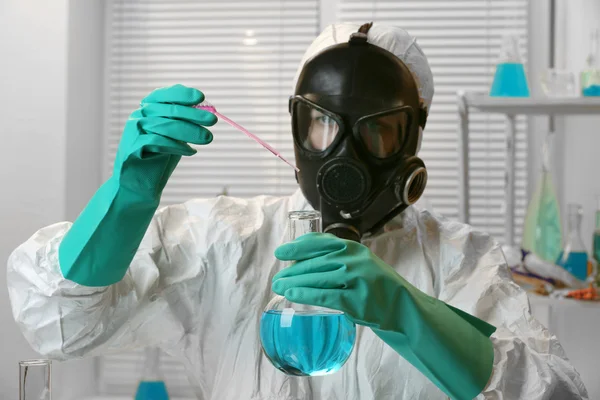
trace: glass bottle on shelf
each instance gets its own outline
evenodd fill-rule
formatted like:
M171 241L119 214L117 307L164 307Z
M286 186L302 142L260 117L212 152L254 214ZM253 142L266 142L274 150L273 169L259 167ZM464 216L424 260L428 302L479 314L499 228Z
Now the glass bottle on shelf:
M599 46L600 30L596 30L591 34L590 43L590 52L587 57L586 62L586 68L581 72L580 81L581 90L583 96L600 96L600 67L599 63L600 51Z
M559 206L553 183L553 179L550 170L550 158L552 133L548 133L542 149L542 173L540 179L529 203L525 217L522 241L521 245L522 249L535 254L544 260L552 263L556 262L562 248L562 235L561 218Z
M276 368L288 375L301 376L316 376L332 374L339 370L351 355L354 346L356 333L355 325L344 313L334 310L289 302L284 296L275 295L265 308L261 318L260 327L261 342L264 354ZM290 242L307 233L321 231L321 217L318 211L295 211L288 214L289 231L288 238Z
M492 84L490 89L489 96L496 97L529 97L530 93L526 73L519 51L519 40L517 35L510 34L504 36L500 56L496 68Z
M591 273L591 265L588 261L588 256L581 235L582 206L578 204L568 204L568 216L569 214L568 225L569 231L566 243L564 249L557 259L556 264L564 268L578 279L584 281Z
M598 267L600 264L600 195L597 198L597 208L595 214L595 229L593 235L593 257L595 261L596 269L597 269L594 278L596 283L600 283L600 272Z

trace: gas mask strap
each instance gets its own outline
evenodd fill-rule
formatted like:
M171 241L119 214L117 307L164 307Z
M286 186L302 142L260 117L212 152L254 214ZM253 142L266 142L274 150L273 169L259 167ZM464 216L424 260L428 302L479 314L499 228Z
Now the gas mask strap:
M425 127L428 115L428 109L426 105L424 104L422 100L420 101L419 118L419 122L418 120L419 126L423 129L425 129Z
M366 43L367 41L367 36L368 32L372 26L373 22L363 24L358 31L351 34L349 39L349 43Z

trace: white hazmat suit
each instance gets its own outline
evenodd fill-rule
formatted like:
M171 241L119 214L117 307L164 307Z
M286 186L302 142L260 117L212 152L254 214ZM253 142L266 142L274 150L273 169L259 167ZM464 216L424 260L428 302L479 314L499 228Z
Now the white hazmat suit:
M246 200L227 197L190 201L158 210L123 280L109 287L85 287L63 278L58 260L58 246L72 223L63 222L42 229L14 251L8 262L8 286L14 317L31 346L44 356L60 360L104 354L147 346L159 346L185 362L197 397L204 400L273 399L357 400L410 399L446 399L441 391L368 328L358 325L356 346L349 360L337 374L318 378L289 377L276 370L262 354L259 335L260 314L272 295L270 278L285 265L272 255L286 237L286 220L288 211L312 209L298 190L290 197L258 197ZM383 232L362 241L378 256L418 289L499 328L491 337L494 348L493 374L480 399L587 399L587 394L578 374L568 361L557 339L531 316L527 296L510 278L503 254L498 245L487 235L412 206L386 225ZM431 101L431 77L423 76L410 61L423 56L405 31L394 29L382 32L375 25L369 35L370 42L385 48L408 62L422 87L421 95L425 101ZM346 40L357 25L342 25L326 30L309 49L304 60L330 44Z

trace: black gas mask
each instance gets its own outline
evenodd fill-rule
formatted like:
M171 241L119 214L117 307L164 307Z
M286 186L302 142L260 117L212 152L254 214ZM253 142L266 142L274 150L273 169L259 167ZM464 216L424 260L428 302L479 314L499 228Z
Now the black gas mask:
M360 31L352 35L349 42L331 46L306 62L299 76L294 95L289 102L294 139L296 162L300 171L296 177L302 191L309 203L322 214L324 230L342 238L358 241L365 235L375 233L386 223L420 198L426 185L427 173L423 161L416 156L420 142L421 131L425 124L427 111L421 106L418 87L409 68L392 53L368 43L364 25Z

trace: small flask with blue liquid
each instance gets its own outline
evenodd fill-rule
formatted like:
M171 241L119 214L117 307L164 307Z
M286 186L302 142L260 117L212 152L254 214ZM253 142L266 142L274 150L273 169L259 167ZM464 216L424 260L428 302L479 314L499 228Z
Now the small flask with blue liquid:
M334 310L289 302L285 297L277 295L267 304L261 317L260 328L260 337L264 354L275 367L287 375L298 376L319 376L335 373L343 366L353 351L356 334L355 324L344 313ZM288 214L288 239L292 241L308 232L321 232L321 217L318 211L295 211Z
M580 83L583 97L593 97L600 96L600 67L599 63L600 51L599 43L600 35L600 30L596 30L591 34L590 45L591 47L590 52L586 60L586 68L581 72Z
M519 53L519 43L517 35L508 35L504 37L500 56L497 64L495 73L489 95L493 97L530 97L530 92L524 66Z
M160 348L152 347L146 349L143 374L138 386L135 397L135 400L169 400L169 397L166 385L160 372Z
M600 272L598 267L600 264L600 197L597 197L597 207L595 215L595 229L593 235L593 257L595 262L596 268L595 273L593 277L597 284L600 282Z
M581 205L577 204L568 204L568 213L569 217L568 222L569 232L564 249L560 254L556 262L556 264L564 268L579 280L585 281L592 272L592 264L588 259L588 255L580 233L581 226L582 214L583 213Z

